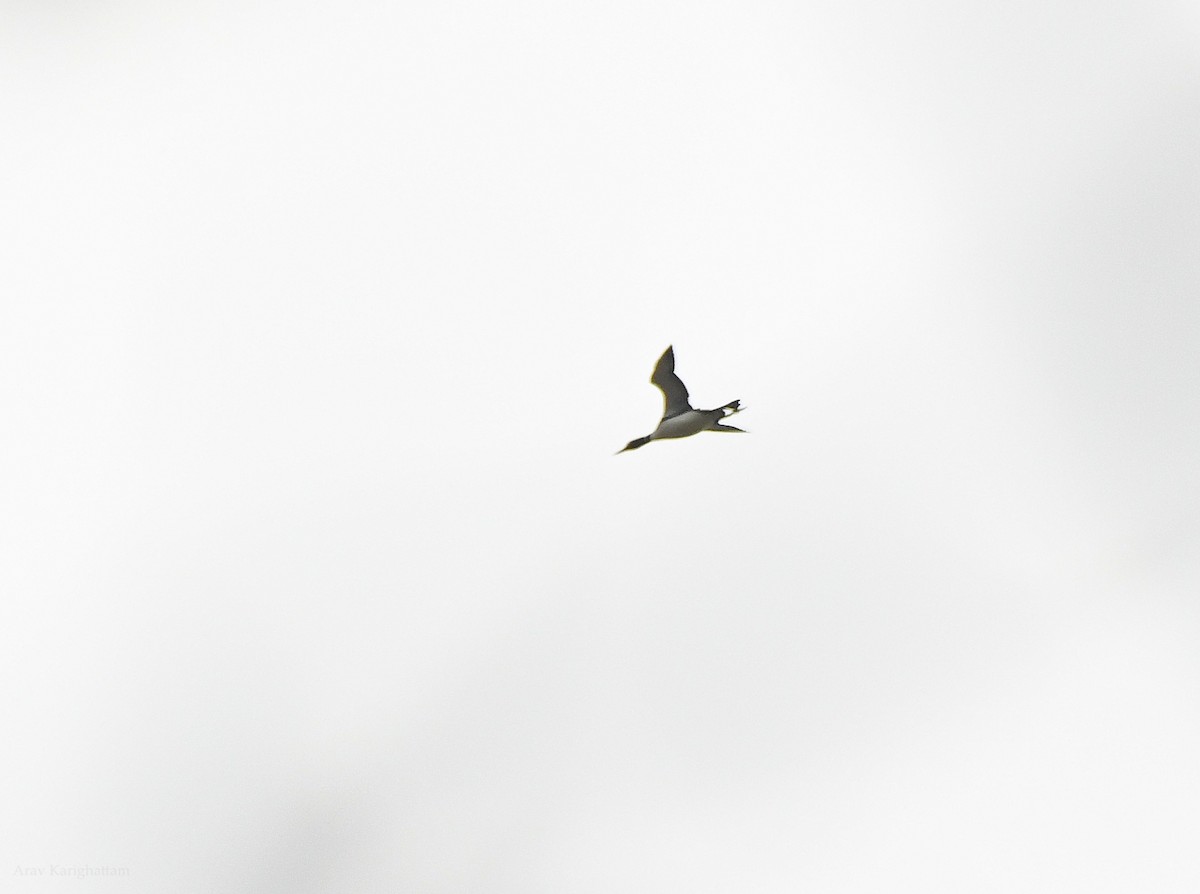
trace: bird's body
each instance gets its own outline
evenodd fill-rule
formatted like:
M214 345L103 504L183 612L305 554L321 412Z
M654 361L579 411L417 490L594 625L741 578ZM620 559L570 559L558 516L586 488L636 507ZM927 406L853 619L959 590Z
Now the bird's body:
M702 431L722 431L743 432L735 427L721 424L721 420L741 411L740 401L736 400L714 410L698 410L691 407L687 389L674 371L674 355L672 346L666 350L657 363L650 381L664 393L664 414L657 428L648 436L631 441L622 451L636 449L653 440L689 437Z
M724 417L724 413L720 411L706 411L690 410L681 414L661 420L658 426L651 436L652 439L665 439L686 437L696 434L709 428L713 422Z

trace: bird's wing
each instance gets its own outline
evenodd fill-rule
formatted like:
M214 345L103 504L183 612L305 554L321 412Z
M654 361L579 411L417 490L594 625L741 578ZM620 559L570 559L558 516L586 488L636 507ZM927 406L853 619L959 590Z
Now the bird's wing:
M674 371L674 359L673 346L669 346L657 363L650 381L663 392L665 401L663 419L669 418L691 410L688 392L686 388Z

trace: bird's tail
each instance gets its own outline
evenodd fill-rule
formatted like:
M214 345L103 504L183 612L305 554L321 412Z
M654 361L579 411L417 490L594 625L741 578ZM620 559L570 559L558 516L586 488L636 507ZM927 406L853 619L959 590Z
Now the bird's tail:
M723 418L730 416L742 411L744 408L740 406L740 400L735 400L717 409L725 411Z

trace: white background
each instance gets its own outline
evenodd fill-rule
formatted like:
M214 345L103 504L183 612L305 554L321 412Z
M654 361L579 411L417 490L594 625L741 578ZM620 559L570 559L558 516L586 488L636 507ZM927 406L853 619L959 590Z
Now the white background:
M1189 892L1200 887L1200 11L1189 2L427 2L26 3L8 3L0 33L0 403L3 778L0 876L13 891L575 892ZM656 424L662 399L646 378L670 343L697 406L744 400L747 435L705 435L611 455ZM127 867L123 878L28 877L26 868Z

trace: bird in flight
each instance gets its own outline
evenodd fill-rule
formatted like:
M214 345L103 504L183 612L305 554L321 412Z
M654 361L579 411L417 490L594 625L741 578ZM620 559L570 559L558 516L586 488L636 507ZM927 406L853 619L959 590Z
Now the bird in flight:
M705 431L743 432L743 430L730 425L721 425L721 420L741 411L740 400L735 400L714 410L696 410L690 405L688 391L674 371L674 357L673 346L669 346L657 362L650 381L664 393L664 413L659 425L650 435L630 441L620 452L637 449L653 440L683 438Z

